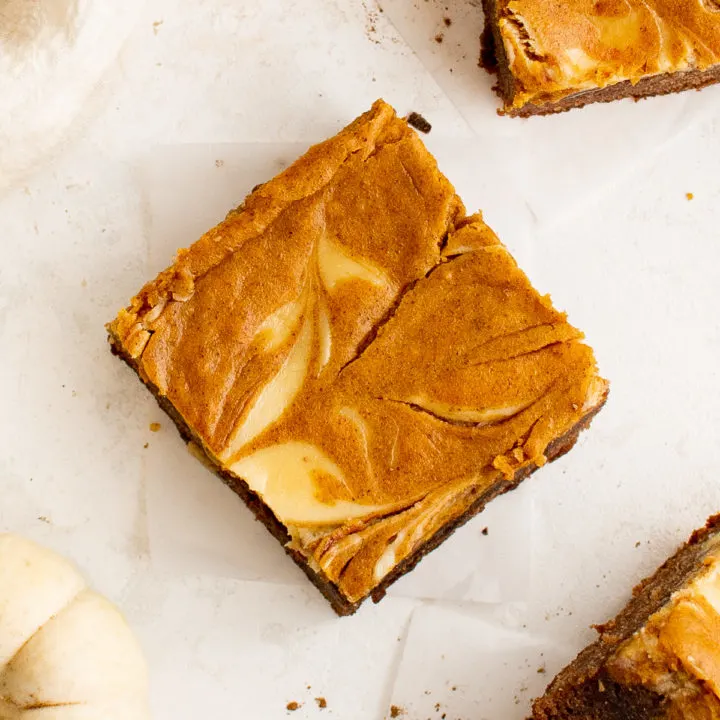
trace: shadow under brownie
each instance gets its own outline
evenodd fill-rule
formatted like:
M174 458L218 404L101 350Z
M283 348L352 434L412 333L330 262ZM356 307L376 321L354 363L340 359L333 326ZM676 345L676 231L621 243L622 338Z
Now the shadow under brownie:
M113 350L137 372L184 435L275 536L340 614L353 613L365 598L381 599L387 587L494 497L513 487L542 464L568 451L606 399L607 383L598 376L592 351L547 297L539 295L480 216L470 216L415 132L380 100L370 110L335 137L314 147L281 175L257 188L227 219L178 256L175 263L146 286L108 327Z

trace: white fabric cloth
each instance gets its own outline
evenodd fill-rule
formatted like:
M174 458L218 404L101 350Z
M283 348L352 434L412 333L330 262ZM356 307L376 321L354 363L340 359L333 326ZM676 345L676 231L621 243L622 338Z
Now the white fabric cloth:
M25 175L61 141L85 104L93 89L116 56L136 19L141 0L128 0L122 3L108 3L99 0L0 0L0 191L15 183Z

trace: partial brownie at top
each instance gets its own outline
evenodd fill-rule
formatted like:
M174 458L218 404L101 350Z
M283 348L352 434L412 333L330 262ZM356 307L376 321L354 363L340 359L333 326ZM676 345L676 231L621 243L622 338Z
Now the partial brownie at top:
M705 527L693 534L689 541L652 576L637 587L628 605L613 621L598 627L600 638L586 649L552 681L543 697L535 701L533 720L715 720L720 719L720 515L709 519Z
M483 0L485 12L484 55L486 64L494 57L499 77L497 89L503 100L505 113L516 117L558 112L600 101L605 102L627 97L637 98L701 87L720 81L720 0L524 0Z
M536 292L480 216L466 217L463 205L416 134L386 103L380 102L335 137L315 147L276 178L259 187L227 219L179 255L172 266L148 283L108 327L113 348L136 370L184 435L277 537L341 615L353 612L365 597L380 598L386 587L493 497L515 485L538 466L566 451L604 401L608 385L598 377L593 353L562 313Z

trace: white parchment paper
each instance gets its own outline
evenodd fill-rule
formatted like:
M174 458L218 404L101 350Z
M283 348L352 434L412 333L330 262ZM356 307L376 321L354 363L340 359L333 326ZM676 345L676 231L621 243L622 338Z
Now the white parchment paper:
M532 699L542 694L560 657L567 655L567 650L553 638L533 635L524 630L511 607L497 608L457 604L453 605L427 605L415 609L403 651L386 718L391 716L392 705L401 718L442 718L468 720L522 720L528 717Z
M626 603L631 587L655 569L708 515L719 510L720 326L717 322L720 196L715 158L720 157L720 89L586 110L544 120L497 119L490 77L475 66L481 20L477 0L385 1L382 14L373 0L287 0L272 2L157 0L148 7L99 88L105 102L91 100L49 163L22 155L33 175L0 197L0 480L0 529L24 534L76 560L91 584L116 602L138 634L150 664L154 717L160 720L211 718L381 720L393 703L408 710L403 720L520 720L554 674L594 637L588 626L610 618ZM380 95L403 113L416 109L434 124L426 141L472 210L479 207L536 282L587 334L603 373L612 383L610 400L576 448L486 510L424 561L378 605L367 604L352 618L339 619L237 498L187 453L173 426L132 372L109 353L103 326L140 286L261 182L364 110ZM490 563L484 552L508 550L501 525L521 525L532 556L506 556L502 575L469 576L468 568ZM452 569L457 576L437 575L436 599L408 600L424 573ZM527 601L490 607L477 600L518 597L527 563L532 569ZM59 103L72 85L45 78ZM551 233L546 230L589 203L582 216ZM533 143L502 136L535 127ZM32 120L53 127L55 105ZM603 188L630 176L637 179L602 197ZM665 127L655 154L644 138ZM577 164L563 162L565 141L577 151ZM716 117L692 124L707 108L714 101ZM130 5L106 6L105 12L123 15ZM590 182L604 165L607 184ZM142 174L134 171L138 156L146 156ZM620 153L606 149L631 137ZM285 710L291 700L302 706L295 714ZM466 62L460 71L450 50ZM408 23L423 31L413 40ZM109 46L92 57L100 64Z

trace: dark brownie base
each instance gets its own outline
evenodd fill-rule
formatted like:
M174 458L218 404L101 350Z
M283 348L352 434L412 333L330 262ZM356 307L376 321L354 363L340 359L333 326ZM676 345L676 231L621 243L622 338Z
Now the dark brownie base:
M560 113L594 103L605 103L628 98L639 100L647 97L671 94L692 89L700 90L710 85L720 82L720 64L703 71L695 70L650 76L634 84L628 80L605 87L579 92L557 101L538 105L529 103L520 108L509 110L498 110L499 114L504 114L513 117L527 117ZM485 15L485 25L481 40L481 65L491 72L497 72L498 82L494 88L505 104L511 104L516 93L516 81L511 72L497 22L497 0L483 0L483 7Z
M534 701L532 720L661 720L667 716L667 705L664 696L641 687L630 687L619 684L612 680L605 670L605 663L618 646L643 626L649 617L656 612L699 570L703 552L702 543L709 537L720 532L720 514L710 518L704 528L694 533L688 541L649 578L641 582L633 591L633 598L615 619L597 628L600 633L598 640L581 652L573 662L557 675L548 687L544 696Z
M326 599L339 616L352 615L369 596L376 604L384 597L389 586L416 566L422 558L437 547L469 520L483 510L486 504L498 496L513 489L537 469L535 465L525 468L516 474L511 481L500 480L480 494L467 511L450 523L442 527L422 545L395 567L369 595L356 602L349 601L331 580L311 567L302 553L288 546L291 539L286 528L263 501L244 481L220 467L211 458L206 456L207 462L215 474L237 494L254 514L257 519L268 529ZM174 422L182 438L188 443L193 442L198 448L202 448L202 443L167 398L160 393L157 387L142 376L135 360L128 355L111 335L109 338L112 352L128 364L151 392L160 406ZM606 403L607 393L598 405L593 408L574 426L565 434L552 442L545 452L548 463L569 452L575 444L581 431L587 428L594 417Z

